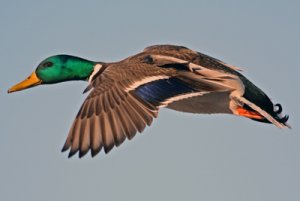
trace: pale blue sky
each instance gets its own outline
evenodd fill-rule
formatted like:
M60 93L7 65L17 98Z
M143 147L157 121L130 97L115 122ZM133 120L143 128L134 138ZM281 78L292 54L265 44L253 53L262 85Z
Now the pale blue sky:
M27 200L34 201L130 200L147 201L159 200L252 201L293 201L300 200L300 173L299 100L300 72L299 68L300 26L299 1L257 1L195 1L61 1L55 0L46 2L29 0L21 2L2 0L0 10L1 77L0 82L0 151L1 155L0 170L0 200L11 201ZM282 130L270 125L228 115L196 115L180 113L165 109L161 111L158 119L140 135L106 155L102 153L93 159L89 156L80 160L76 157L68 159L66 154L60 152L70 126L79 108L85 97L82 93L86 86L86 82L71 82L54 85L42 86L9 95L6 92L9 87L27 77L45 57L60 53L77 55L91 60L108 61L116 61L138 52L148 45L166 43L183 45L210 55L231 64L241 67L247 77L266 92L274 101L282 104L285 112L289 114L292 130Z

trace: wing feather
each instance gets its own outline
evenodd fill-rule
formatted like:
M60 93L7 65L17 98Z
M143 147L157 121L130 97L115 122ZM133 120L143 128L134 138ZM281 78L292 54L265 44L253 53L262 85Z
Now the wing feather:
M156 115L158 109L150 104L145 102L141 99L136 98L128 92L125 92L121 85L116 85L113 83L105 83L111 85L110 87L104 86L104 90L94 89L84 102L75 119L66 141L63 147L62 151L67 151L70 147L69 157L71 157L79 151L79 157L83 157L91 149L91 155L94 156L101 151L102 147L104 148L104 152L108 153L114 146L118 146L123 143L126 138L131 139L134 137L137 132L141 132L145 129L146 125L150 125L153 119Z

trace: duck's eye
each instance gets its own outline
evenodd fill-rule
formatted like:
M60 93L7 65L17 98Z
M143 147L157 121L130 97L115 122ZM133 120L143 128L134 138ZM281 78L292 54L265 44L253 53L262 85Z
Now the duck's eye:
M46 67L50 67L54 64L51 62L46 62L41 66Z

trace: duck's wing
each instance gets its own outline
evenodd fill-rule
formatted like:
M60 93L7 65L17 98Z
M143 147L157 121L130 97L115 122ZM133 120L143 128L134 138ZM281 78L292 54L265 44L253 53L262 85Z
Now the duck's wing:
M84 102L73 123L62 151L67 151L70 147L69 158L79 151L79 156L82 157L90 150L93 157L103 148L106 154L115 146L119 146L126 138L132 139L137 132L142 132L146 126L151 124L154 117L157 117L159 108L164 107L173 102L191 97L198 96L215 91L224 89L218 85L200 80L196 82L189 83L189 80L185 80L186 76L180 76L177 69L159 66L155 63L148 62L148 55L143 55L138 57L134 60L111 64L102 73L95 77L91 84L93 89Z
M145 63L133 62L127 62L115 63L108 66L102 73L98 75L92 80L91 85L93 89L82 105L69 132L67 139L63 147L62 152L70 149L69 158L79 151L79 157L83 156L90 150L93 157L103 148L106 154L115 146L119 146L125 139L132 139L137 132L142 132L146 126L151 124L153 120L157 116L159 108L172 96L176 96L180 93L187 93L192 92L193 88L189 87L178 80L172 79L172 77L176 71L171 69L166 69ZM159 82L152 86L149 89L143 87L152 82ZM165 82L160 82L160 80L165 80ZM150 90L156 88L156 91Z
M135 95L130 89L134 84L143 78L140 76L131 75L125 75L121 65L117 73L118 69L112 70L108 68L100 75L93 80L92 84L94 88L83 103L78 113L70 130L62 151L67 151L70 147L69 157L73 156L78 150L80 157L84 156L90 149L93 157L103 148L106 154L115 146L119 146L126 138L131 139L135 136L136 132L142 132L147 124L149 126L152 122L153 118L157 116L158 108Z

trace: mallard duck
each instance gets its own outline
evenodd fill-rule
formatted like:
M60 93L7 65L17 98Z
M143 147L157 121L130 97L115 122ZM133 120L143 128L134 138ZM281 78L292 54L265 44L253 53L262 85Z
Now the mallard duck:
M238 68L206 55L181 46L169 45L156 45L145 48L142 52L118 62L110 63L90 61L82 58L68 55L60 55L52 56L42 61L35 70L28 78L12 87L7 91L10 93L43 84L51 84L74 80L83 80L88 81L88 85L84 92L91 91L82 105L70 130L62 151L70 149L69 158L78 152L81 158L90 150L93 157L103 148L106 154L115 146L119 146L126 139L132 139L137 132L141 132L145 129L146 125L150 126L153 120L158 114L159 109L164 107L182 112L195 113L221 113L232 114L252 119L260 122L271 123L280 128L289 127L287 123L288 115L282 115L282 108L280 104L274 104L264 92L243 76Z

